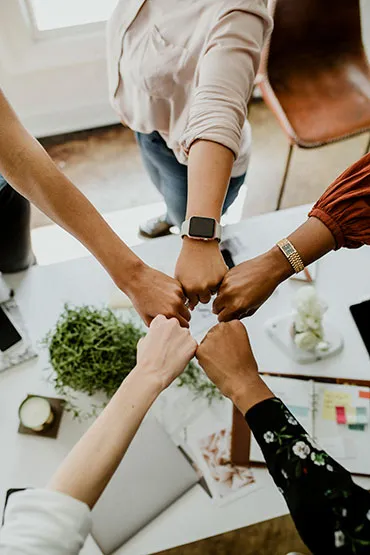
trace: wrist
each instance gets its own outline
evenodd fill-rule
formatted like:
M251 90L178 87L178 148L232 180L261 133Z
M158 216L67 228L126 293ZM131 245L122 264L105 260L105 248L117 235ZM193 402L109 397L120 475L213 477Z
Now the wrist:
M277 245L274 245L270 250L265 253L266 259L271 270L271 274L275 280L278 285L290 277L294 274L294 270L288 260Z
M150 404L155 401L165 388L163 381L154 367L154 365L137 363L124 382L130 381L133 387L137 388L141 396L146 398Z
M247 378L242 382L234 384L231 396L230 397L233 403L238 409L244 415L255 405L264 400L275 396L272 392L271 392L257 372L253 377Z
M119 255L115 257L115 261L109 272L116 285L125 293L130 294L138 284L143 273L147 267L145 263L133 253L130 253L130 256L126 260L124 264L122 264L122 259Z
M205 252L206 251L211 252L220 250L220 243L216 239L207 241L195 239L187 236L184 236L182 239L183 243L182 248L185 250L198 252L199 251Z

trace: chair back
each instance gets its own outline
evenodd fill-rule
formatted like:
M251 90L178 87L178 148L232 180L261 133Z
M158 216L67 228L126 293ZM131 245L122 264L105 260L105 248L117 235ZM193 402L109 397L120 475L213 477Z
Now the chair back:
M361 62L367 65L366 55L364 50L361 33L360 0L269 0L270 13L274 16L274 28L269 43L265 49L261 65L261 71L264 77L268 79L273 89L275 80L277 85L287 76L293 73L320 72L331 66L344 63L357 58L357 63Z

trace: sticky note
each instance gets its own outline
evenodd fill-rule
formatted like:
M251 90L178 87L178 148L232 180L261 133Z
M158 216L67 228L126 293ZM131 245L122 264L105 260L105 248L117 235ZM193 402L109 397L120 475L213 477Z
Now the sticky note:
M308 417L309 413L309 409L308 407L300 406L288 405L289 410L293 413L293 415L297 417L297 418L302 417Z
M356 410L357 424L367 424L369 421L368 413L366 407L357 407Z
M336 420L338 424L346 424L346 420L345 407L341 406L342 407L339 406L335 407L336 411Z
M327 420L336 421L336 407L344 407L346 412L352 407L352 398L351 394L345 392L334 390L328 389L324 390L323 403L323 410L322 417Z
M357 417L356 410L353 408L350 409L352 410L347 411L346 416L347 424L351 425L353 424L357 424Z
M359 431L365 431L365 425L363 424L351 424L348 426L350 430Z
M370 399L370 390L360 390L359 393L359 398Z

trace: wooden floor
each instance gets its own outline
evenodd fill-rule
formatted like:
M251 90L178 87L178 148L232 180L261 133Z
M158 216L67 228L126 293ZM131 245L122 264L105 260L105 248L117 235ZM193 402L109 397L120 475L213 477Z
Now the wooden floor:
M286 555L292 552L299 552L300 555L309 555L310 553L300 539L296 531L292 520L289 516L285 516L268 521L207 539L159 553L156 555Z

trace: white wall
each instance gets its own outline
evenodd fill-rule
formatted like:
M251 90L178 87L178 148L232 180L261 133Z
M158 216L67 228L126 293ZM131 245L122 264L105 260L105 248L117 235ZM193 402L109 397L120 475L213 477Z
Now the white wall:
M35 136L44 136L104 125L119 121L108 103L107 74L105 44L105 25L101 23L68 30L61 30L39 34L31 26L24 0L0 0L0 84L25 125Z
M26 127L36 136L44 136L105 125L117 122L117 117L109 105L105 59L94 62L82 63L67 67L59 67L55 69L12 75L0 66L0 81L1 85Z

